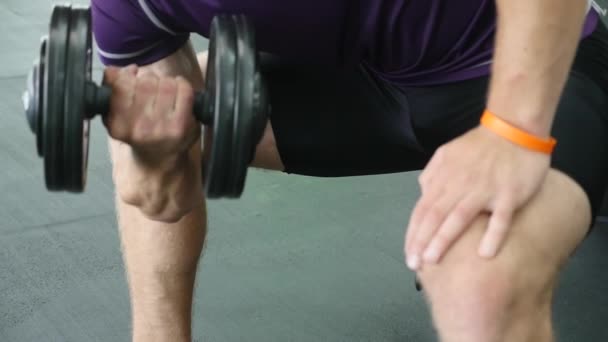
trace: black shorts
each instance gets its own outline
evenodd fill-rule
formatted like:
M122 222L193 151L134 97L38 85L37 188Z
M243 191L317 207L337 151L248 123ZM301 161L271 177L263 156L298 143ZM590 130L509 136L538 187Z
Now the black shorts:
M272 108L271 120L280 156L288 173L322 177L334 177L402 172L422 169L439 146L477 126L484 107L489 79L485 77L444 85L428 87L399 88L374 76L362 66L351 70L339 70L312 66L284 64L270 56L261 59L271 96ZM590 199L594 218L600 206L608 179L608 95L608 31L600 24L593 34L580 43L576 59L561 99L551 133L558 141L552 160L552 167L566 173L580 184Z

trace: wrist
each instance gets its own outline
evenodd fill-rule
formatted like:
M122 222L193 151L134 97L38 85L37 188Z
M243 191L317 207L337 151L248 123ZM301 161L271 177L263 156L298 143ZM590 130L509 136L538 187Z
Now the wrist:
M513 90L508 93L500 92L504 94L491 93L488 102L486 109L501 119L529 133L537 136L541 138L548 138L550 135L552 123L557 101L550 100L546 101L540 101L537 99L544 98L539 95L532 98L523 94L518 94L516 90ZM518 86L514 84L509 88L517 88ZM520 85L519 88L527 88Z
M532 151L540 152L546 154L552 154L552 153L557 142L553 137L541 137L522 129L503 119L486 109L483 114L480 121L481 125L495 134L515 144Z
M161 162L150 164L147 159L143 163L134 156L130 158L129 166L125 169L125 173L116 175L116 187L123 202L135 206L148 218L154 221L169 223L177 222L199 204L202 185L200 174L200 164L194 156L186 155L180 155L169 159L165 159Z
M169 174L181 169L189 163L189 157L186 152L168 155L142 149L136 149L131 146L131 156L134 163L139 170L145 173L150 173L151 175L160 174Z
M540 110L532 110L521 108L510 108L498 106L492 106L488 105L487 110L491 112L497 117L515 127L532 135L545 139L550 137L552 120L552 116L547 112Z

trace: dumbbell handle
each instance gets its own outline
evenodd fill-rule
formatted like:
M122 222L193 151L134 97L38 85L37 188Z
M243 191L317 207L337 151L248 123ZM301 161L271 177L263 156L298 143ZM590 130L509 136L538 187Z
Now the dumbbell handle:
M91 119L98 114L104 116L110 111L110 107L112 91L110 87L103 85L100 86L91 81L87 81L85 92L85 102L87 105L86 111L89 119ZM207 93L201 92L195 92L193 107L192 111L197 120L203 124L210 125L213 120L213 110L205 110L205 106L209 103L206 98Z

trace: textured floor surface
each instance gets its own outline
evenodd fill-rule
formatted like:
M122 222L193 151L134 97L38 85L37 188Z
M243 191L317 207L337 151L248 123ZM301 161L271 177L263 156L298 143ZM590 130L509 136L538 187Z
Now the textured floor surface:
M413 277L402 264L401 250L403 229L418 193L415 173L339 179L318 179L251 171L245 194L240 201L217 201L210 203L210 234L205 256L201 263L195 303L194 334L197 341L303 341L436 341L423 299L413 288ZM47 29L51 1L1 0L0 6L0 205L0 342L46 341L128 341L130 332L128 299L115 224L109 164L103 129L98 120L94 120L87 192L78 196L46 192L43 181L42 164L35 154L35 146L22 113L20 96L41 36ZM555 313L559 342L608 341L608 227L599 227L568 265L556 297ZM201 49L205 42L197 38L196 46Z

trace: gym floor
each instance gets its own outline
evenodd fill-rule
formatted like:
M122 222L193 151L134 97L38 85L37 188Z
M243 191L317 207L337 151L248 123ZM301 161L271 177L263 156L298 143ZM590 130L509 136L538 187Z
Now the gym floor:
M251 170L244 197L236 201L223 200L210 202L210 233L198 276L193 328L196 341L375 341L436 341L424 299L414 288L413 274L402 263L403 230L418 193L415 173L336 179L319 179ZM0 4L0 130L0 334L0 341L128 341L130 337L128 294L119 247L112 196L111 172L103 127L98 119L93 122L87 190L84 194L48 193L44 187L42 162L36 155L34 141L24 118L20 96L25 86L25 78L37 53L40 37L47 32L51 0L3 0ZM568 264L556 296L555 315L559 341L608 341L608 227L598 227ZM196 49L203 49L206 42L198 37L195 41ZM100 65L96 64L96 81L100 79Z

